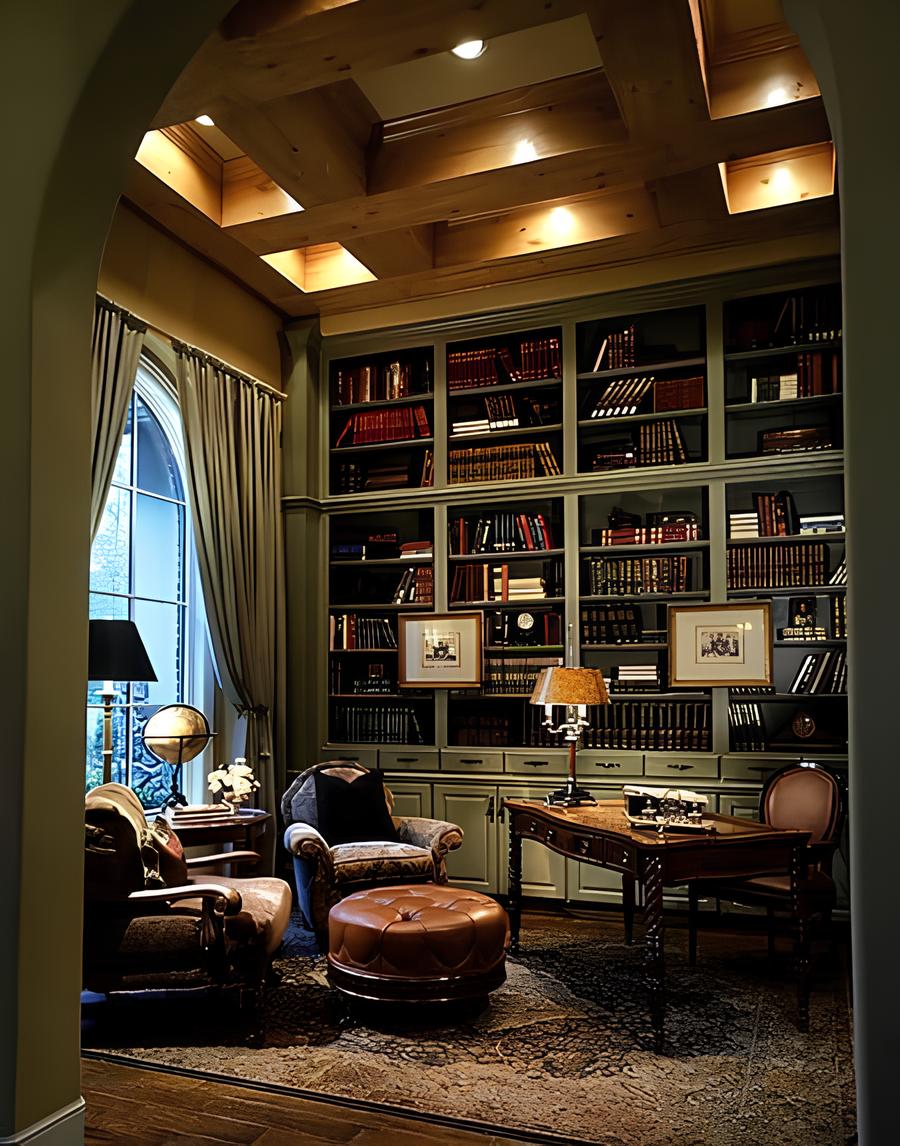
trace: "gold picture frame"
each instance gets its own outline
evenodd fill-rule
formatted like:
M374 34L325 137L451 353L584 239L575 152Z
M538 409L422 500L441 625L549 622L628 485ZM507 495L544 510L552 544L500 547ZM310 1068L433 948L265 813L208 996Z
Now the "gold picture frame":
M480 687L482 678L482 613L458 613L442 614L401 614L398 618L398 686L403 689Z
M768 601L746 601L724 604L668 605L669 688L766 686L773 684L772 631L772 602Z

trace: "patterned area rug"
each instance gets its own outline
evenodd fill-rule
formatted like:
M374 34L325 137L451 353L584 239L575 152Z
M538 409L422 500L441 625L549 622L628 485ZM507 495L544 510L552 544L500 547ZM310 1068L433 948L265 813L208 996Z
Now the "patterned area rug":
M202 1014L182 1003L179 1012L153 1010L153 1022L136 1005L128 1008L132 1022L103 1022L86 1030L85 1045L131 1060L381 1104L431 1116L470 1120L510 1133L556 1136L561 1142L627 1146L837 1146L852 1141L855 1128L850 1019L846 979L831 956L817 960L809 1035L800 1035L794 1024L794 994L786 954L770 970L762 937L702 935L698 966L687 966L685 932L670 928L666 938L668 998L666 1054L654 1053L642 976L640 932L632 949L623 945L620 928L605 922L526 915L521 956L508 962L508 981L481 1012L460 1007L387 1017L382 1012L349 1008L327 988L323 960L310 953L309 937L295 928L278 965L283 980L266 998L263 1046L249 1048L234 1031L233 1018L220 1010Z

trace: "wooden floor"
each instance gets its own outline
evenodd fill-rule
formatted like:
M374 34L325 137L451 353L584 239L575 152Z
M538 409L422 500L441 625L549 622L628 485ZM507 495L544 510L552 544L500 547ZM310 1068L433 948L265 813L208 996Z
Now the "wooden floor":
M220 1143L268 1146L382 1146L521 1146L522 1140L461 1130L397 1116L356 1110L344 1106L85 1058L82 1062L82 1092L86 1101L86 1144L114 1143L157 1146L171 1143L213 1146Z

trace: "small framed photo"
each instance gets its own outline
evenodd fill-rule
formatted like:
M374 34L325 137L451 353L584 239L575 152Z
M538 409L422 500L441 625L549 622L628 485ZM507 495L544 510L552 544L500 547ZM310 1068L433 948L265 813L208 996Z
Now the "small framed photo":
M399 688L462 688L480 686L482 676L482 613L461 613L441 614L403 614L398 617Z
M715 605L670 605L668 609L669 687L756 686L772 684L772 605L768 601Z

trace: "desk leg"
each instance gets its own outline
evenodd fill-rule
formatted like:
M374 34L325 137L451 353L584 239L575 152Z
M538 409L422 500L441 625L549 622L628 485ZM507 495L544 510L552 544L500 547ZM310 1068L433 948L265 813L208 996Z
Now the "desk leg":
M801 1032L807 1032L809 1028L810 964L810 923L806 898L801 892L800 887L801 880L806 876L806 867L803 848L795 848L792 853L791 876L791 889L793 913L796 921L795 958L795 969L797 984L798 1027Z
M509 837L508 896L508 912L510 920L510 954L517 954L519 950L519 939L521 919L522 842L513 819L510 824Z
M662 1051L664 1039L665 997L664 942L662 859L651 855L644 863L642 881L645 903L644 912L646 939L646 972L649 990L651 1017L657 1050Z
M623 874L622 881L623 907L625 942L629 947L633 940L633 928L635 909L635 880L629 876Z

